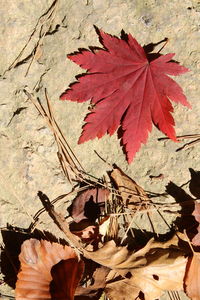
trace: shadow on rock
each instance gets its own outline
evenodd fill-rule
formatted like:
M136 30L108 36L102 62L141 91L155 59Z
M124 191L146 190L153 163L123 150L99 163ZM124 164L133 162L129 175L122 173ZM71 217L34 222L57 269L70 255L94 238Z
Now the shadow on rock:
M192 238L196 235L197 231L196 227L197 229L198 224L192 214L194 210L195 206L195 202L199 197L200 199L200 172L198 171L194 171L191 167L189 170L191 175L191 179L189 184L189 188L192 195L196 197L197 198L194 198L184 191L184 189L176 185L175 183L171 182L166 186L166 192L174 198L176 202L180 205L181 208L179 212L181 214L176 219L174 223L180 232L182 232L185 230L190 239L191 238Z

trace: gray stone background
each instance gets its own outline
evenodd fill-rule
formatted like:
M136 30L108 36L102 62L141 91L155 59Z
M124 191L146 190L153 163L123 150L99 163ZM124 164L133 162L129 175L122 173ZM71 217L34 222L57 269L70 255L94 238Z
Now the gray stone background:
M42 191L52 199L71 190L71 186L63 175L56 155L57 147L52 134L46 124L33 105L23 92L24 87L44 101L44 89L47 89L57 120L68 142L81 162L86 171L97 177L101 177L108 170L108 166L94 153L94 149L110 163L115 163L144 188L153 192L163 192L167 183L172 180L178 186L190 180L189 167L200 170L199 156L200 144L185 151L175 152L180 145L171 141L156 141L164 135L154 127L146 145L142 146L131 165L127 164L116 134L111 137L107 136L79 145L77 143L89 103L77 104L69 101L61 102L58 97L75 79L75 75L85 71L66 58L66 54L76 51L79 47L84 48L91 46L101 46L93 26L94 25L113 35L119 36L122 29L127 33L131 33L141 45L158 42L167 36L170 40L161 53L176 53L175 59L192 71L175 79L181 85L193 109L190 110L180 105L174 105L174 114L177 135L199 133L200 117L200 0L187 0L183 1L173 0L168 1L162 0L56 0L54 15L51 20L51 24L40 17L46 13L52 4L52 0L0 0L0 45L1 49L0 58L0 182L1 189L0 200L0 225L2 229L8 223L25 228L30 224L31 218L41 206L37 196L38 189ZM45 34L26 76L27 69L30 64L31 54L38 41L39 31L41 27ZM20 59L22 63L14 67L10 67L28 41L39 19L36 30ZM158 176L161 172L164 176L162 180L150 180L149 175ZM40 221L48 228L48 218Z

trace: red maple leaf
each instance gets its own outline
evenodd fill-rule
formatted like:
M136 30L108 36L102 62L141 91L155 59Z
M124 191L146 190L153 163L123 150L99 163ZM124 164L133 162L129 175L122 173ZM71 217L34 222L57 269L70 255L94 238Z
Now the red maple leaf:
M173 125L175 124L172 116L173 108L169 100L170 99L177 103L179 102L186 106L190 106L180 86L171 78L166 75L181 75L189 70L177 63L171 61L174 53L163 55L157 54L157 59L148 59L144 50L132 36L130 33L127 37L127 40L117 38L99 30L100 41L105 48L96 51L84 50L68 55L68 58L89 72L82 76L61 95L61 99L82 102L89 100L95 105L91 113L86 116L82 134L77 143L82 143L96 137L100 138L106 133L113 134L121 124L123 131L122 142L125 147L128 162L130 163L142 144L147 142L148 134L152 129L152 122L166 135L171 139L176 141L175 131Z

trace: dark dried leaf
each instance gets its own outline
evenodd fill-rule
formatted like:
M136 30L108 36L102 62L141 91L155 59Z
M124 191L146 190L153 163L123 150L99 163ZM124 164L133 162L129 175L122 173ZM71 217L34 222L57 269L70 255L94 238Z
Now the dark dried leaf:
M89 189L85 191L80 193L74 200L70 209L71 213L71 215L76 223L77 223L84 219L88 219L92 222L94 222L100 214L101 210L101 207L105 208L104 207L109 194L109 191L105 189L99 188L92 188L94 189Z
M83 300L90 299L94 300L98 300L104 289L106 284L106 277L107 275L110 271L111 270L107 268L102 266L98 268L97 268L94 273L93 276L93 284L87 287L80 287L82 286L77 287L75 294L75 300L79 300L77 299Z

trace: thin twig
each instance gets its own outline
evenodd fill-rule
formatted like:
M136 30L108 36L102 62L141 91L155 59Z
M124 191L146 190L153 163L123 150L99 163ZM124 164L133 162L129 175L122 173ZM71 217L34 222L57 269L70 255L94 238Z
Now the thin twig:
M77 236L72 233L71 232L69 229L69 225L68 223L63 216L59 214L54 210L54 206L51 203L48 197L40 191L38 192L38 196L49 215L53 220L58 227L62 230L65 235L67 241L70 247L72 247L76 252L79 257L80 257L80 253L82 253L82 247L77 238Z
M66 140L53 116L52 109L50 105L50 103L46 90L45 92L48 110L46 110L40 102L34 98L32 94L31 94L26 90L24 90L24 92L28 98L29 99L30 99L35 106L39 112L47 122L48 126L53 133L58 147L58 156L64 173L67 177L70 182L80 180L78 181L82 181L82 173L83 169L80 163L71 149Z
M186 135L183 135L175 137L179 140L189 139L194 138L200 138L200 134L190 134ZM160 137L162 138L158 138L158 141L166 140L170 140L170 138L168 137Z
M41 15L38 19L36 24L31 34L30 35L28 40L20 52L14 60L6 70L4 71L3 76L9 71L14 68L23 61L23 58L20 62L20 60L24 52L33 38L37 32L39 32L39 36L37 41L34 47L31 52L26 58L28 59L32 58L26 72L25 77L26 77L33 62L36 56L38 48L41 46L44 39L50 27L55 16L59 0L54 0L51 5L47 10L46 12ZM44 26L49 20L49 27L48 25L44 31L43 30Z
M195 144L200 143L200 138L199 138L194 141L187 143L181 147L177 149L176 148L176 152L181 151L181 150L190 148L195 145Z

